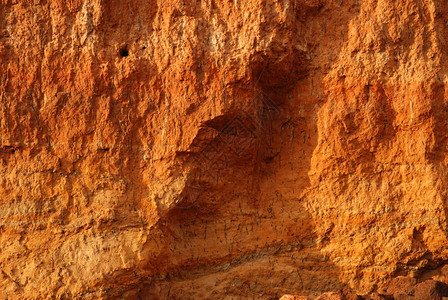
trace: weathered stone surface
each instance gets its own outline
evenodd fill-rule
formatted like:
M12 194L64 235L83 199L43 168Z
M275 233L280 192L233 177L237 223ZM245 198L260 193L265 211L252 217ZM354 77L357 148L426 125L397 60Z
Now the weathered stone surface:
M415 287L414 294L415 299L441 300L443 300L444 297L448 297L448 285L444 283L432 280L428 280L419 284Z
M281 297L280 300L309 300L310 298L303 296L289 295L285 295Z
M415 278L405 277L398 277L389 281L376 291L365 295L358 295L352 290L345 288L335 292L327 292L315 298L315 300L363 300L361 299L370 300L445 300L448 296L448 285L442 282L433 280L428 280L418 283ZM286 295L279 299L301 299L301 296Z
M273 298L288 294L315 296L347 286L364 295L388 279L399 275L426 278L438 277L448 258L447 219L448 108L447 103L447 40L448 4L441 0L296 0L198 1L0 0L0 298L16 299L69 298L85 297L167 299Z
M378 294L391 295L398 298L400 294L406 295L414 295L414 290L417 284L417 279L408 277L403 277L401 276L399 277L394 278L385 284L380 288L378 290Z
M316 300L362 300L363 298L354 292L349 289L345 288L337 292L331 292L325 293L314 299Z

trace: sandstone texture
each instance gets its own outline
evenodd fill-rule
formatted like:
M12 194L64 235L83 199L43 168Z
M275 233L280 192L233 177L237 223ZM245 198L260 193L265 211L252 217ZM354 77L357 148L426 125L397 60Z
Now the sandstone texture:
M349 287L360 295L370 293L392 277L411 276L419 282L431 278L446 282L444 265L448 259L447 225L448 143L448 2L441 0L149 0L0 0L0 299L84 298L89 299L276 299L286 294L312 297Z
M349 288L346 287L336 292L327 292L315 298L315 300L444 300L448 299L448 284L434 280L426 280L419 283L416 278L399 276L389 281L376 291L366 295L358 295ZM303 296L291 295L285 295L279 299L282 300L310 300L311 298Z

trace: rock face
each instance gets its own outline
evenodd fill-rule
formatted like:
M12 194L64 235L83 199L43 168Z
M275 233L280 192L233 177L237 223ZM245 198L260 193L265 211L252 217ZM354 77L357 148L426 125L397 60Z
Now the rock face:
M275 298L287 294L312 296L349 286L360 294L369 292L389 278L401 275L444 280L442 269L448 257L447 229L448 95L446 87L448 64L448 2L441 0L249 0L245 1L197 0L110 1L92 0L0 0L0 298L28 299L85 297L163 299Z
M418 283L417 278L399 276L389 281L376 291L367 295L358 295L353 291L347 287L335 292L328 292L319 296L314 300L441 300L448 299L448 284L434 280L428 280ZM303 296L289 295L285 295L280 298L280 300L309 300L310 298Z

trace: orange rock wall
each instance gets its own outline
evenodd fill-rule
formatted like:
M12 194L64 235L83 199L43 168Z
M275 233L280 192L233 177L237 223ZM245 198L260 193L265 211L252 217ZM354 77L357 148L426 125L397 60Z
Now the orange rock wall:
M447 76L448 4L441 0L299 0L195 1L0 0L0 297L11 299L57 297L172 299L209 298L266 298L291 294L316 295L348 285L363 294L392 276L406 275L422 278L436 277L447 258L447 140L448 114L446 84Z

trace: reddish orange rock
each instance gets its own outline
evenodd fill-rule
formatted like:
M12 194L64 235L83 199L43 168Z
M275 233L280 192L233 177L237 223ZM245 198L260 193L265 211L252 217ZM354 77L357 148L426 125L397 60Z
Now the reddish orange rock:
M293 295L285 295L281 297L280 300L307 300L311 299L309 297Z
M131 0L111 1L88 0L0 0L0 299L86 298L199 299L274 299L289 293L314 297L349 286L359 295L368 294L390 278L398 276L443 280L443 267L448 259L447 218L448 154L448 31L448 4L441 0L416 1L410 0L258 0L236 1Z

